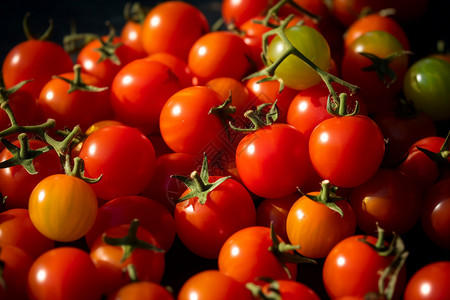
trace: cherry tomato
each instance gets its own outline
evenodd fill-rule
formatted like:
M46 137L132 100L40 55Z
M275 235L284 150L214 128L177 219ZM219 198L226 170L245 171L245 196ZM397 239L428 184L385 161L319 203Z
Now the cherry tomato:
M139 281L130 283L122 287L117 291L108 297L108 300L139 300L143 299L150 300L175 300L174 296L168 289L157 283L152 282L148 281Z
M203 85L210 80L219 77L229 77L240 80L248 73L252 70L252 62L249 60L251 56L250 50L241 37L234 33L226 31L217 31L207 33L200 37L192 46L189 52L188 61L188 65L198 80L198 84Z
M100 299L101 295L101 289L99 275L95 266L88 253L79 248L68 246L54 248L48 251L43 254L34 261L29 270L27 287L29 298L36 300L73 300L77 299L96 300Z
M417 61L409 67L404 77L403 86L404 95L406 99L412 101L416 109L424 112L430 116L433 120L437 121L450 120L450 107L447 96L449 93L450 87L448 84L450 77L450 63L438 58L426 57Z
M111 103L116 119L126 125L139 128L145 135L159 132L159 118L161 110L167 99L182 88L178 78L167 65L157 61L150 61L146 59L137 59L124 66L117 74L114 78L111 88Z
M131 20L126 21L122 28L120 32L120 37L124 44L133 49L137 53L139 57L145 57L147 54L143 46L142 39L142 22L129 19Z
M414 273L408 282L405 290L404 297L405 300L420 299L446 299L449 294L449 287L448 283L450 279L449 277L450 271L450 261L437 261L435 262L431 262L427 264Z
M55 174L48 177L39 182L33 190L30 196L28 208L31 220L33 224L42 234L55 241L68 242L77 240L84 236L93 224L97 213L98 203L95 193L89 184L83 180L77 177L63 174Z
M330 68L331 60L330 48L326 40L320 32L309 26L305 25L296 25L287 28L284 30L287 37L294 47L321 69L326 71ZM275 73L283 81L285 85L293 89L302 90L317 84L322 80L317 72L298 57L291 55L284 59L282 63L276 68ZM267 52L268 58L272 63L281 57L282 53L286 50L287 46L283 40L277 34L270 43Z
M3 280L4 286L0 284L0 298L6 300L23 300L27 299L27 292L24 286L26 286L27 280L28 272L33 262L33 258L23 250L13 245L0 245L0 262L4 265L0 266L1 272L1 279Z
M133 219L140 219L140 226L153 234L163 249L167 251L170 249L175 238L175 228L173 216L167 208L153 199L141 196L127 196L115 198L109 201L104 204L98 209L96 218L90 230L86 233L85 238L88 247L91 248L96 239L104 232L108 229L123 224L130 224Z
M219 300L231 299L242 300L249 300L254 299L249 290L247 290L244 284L223 273L218 270L208 269L199 272L188 278L182 285L177 298L179 300L189 300L193 299L204 300L212 299Z
M356 215L358 227L364 232L368 234L374 234L376 231L376 223L385 230L386 234L390 235L394 232L398 234L403 234L412 229L419 219L422 205L422 196L420 190L414 183L411 177L400 171L395 169L380 169L368 180L352 189L350 199L350 203Z
M162 63L168 66L177 77L182 88L188 87L193 85L197 85L197 80L192 73L192 72L185 61L176 55L165 52L159 52L148 55L145 59L151 61L157 61Z
M218 265L219 271L229 276L242 283L253 282L257 282L259 277L267 277L278 280L283 279L295 279L297 275L297 264L286 262L287 271L280 260L269 248L273 245L270 228L262 226L250 226L236 232L227 239L221 249L218 258ZM280 242L283 240L277 237ZM291 250L287 252L293 254Z
M24 208L15 208L13 209L6 210L0 213L0 246L5 245L10 245L22 249L34 259L55 246L54 241L48 238L38 231L31 221L28 210Z
M223 0L221 6L221 13L225 23L228 24L232 24L238 27L245 22L259 15L264 15L269 8L275 4L278 0L261 0L243 1Z
M380 166L384 155L385 143L384 138L380 129L374 121L368 117L363 115L356 115L352 116L335 117L322 121L312 132L309 141L309 152L312 164L317 172L322 178L327 179L334 185L340 187L354 187L359 185L366 181L373 176Z
M0 191L3 196L7 196L7 200L5 202L5 209L16 208L28 208L28 203L31 192L38 183L45 178L51 175L61 173L62 169L60 160L56 152L52 149L34 158L33 160L33 164L37 174L30 174L25 168L20 165L4 168L0 168ZM29 139L28 141L30 149L35 150L47 146L47 144L41 140L35 139ZM7 149L3 149L0 155L0 162L6 161L12 157L11 152ZM16 146L20 148L20 143L17 140L12 143Z
M298 281L292 280L277 280L270 283L265 283L261 288L262 294L269 296L273 294L279 295L283 300L294 300L298 299L313 300L318 300L320 299L316 292L305 284Z
M118 126L110 126L99 129L88 136L84 143L79 155L83 160L85 164L85 176L89 178L97 178L102 175L101 180L91 186L99 198L107 200L122 196L137 195L144 189L151 179L153 175L155 166L155 152L152 144L149 140L142 132L135 128L120 125Z
M144 20L142 26L142 42L147 54L151 54L161 52L166 52L177 56L186 61L190 50L195 41L209 31L209 25L205 15L196 7L184 1L166 1L155 6L149 11Z
M331 7L331 11L333 16L342 24L346 27L350 26L354 22L358 19L364 9L376 12L380 10L389 6L386 0L332 0Z
M36 125L44 122L45 120L37 102L27 91L23 91L20 89L15 92L8 95L8 103L13 113L16 120L17 124L22 125ZM10 119L3 109L0 112L0 128L3 130L7 128L11 125Z

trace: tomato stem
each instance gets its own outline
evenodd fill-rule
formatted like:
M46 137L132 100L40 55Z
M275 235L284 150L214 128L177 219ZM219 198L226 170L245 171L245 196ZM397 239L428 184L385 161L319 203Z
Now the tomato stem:
M345 217L344 216L342 209L336 204L336 202L344 199L336 194L338 187L331 185L330 181L328 180L323 180L321 183L321 187L320 191L317 195L303 194L300 189L298 189L302 194L311 200L326 205L327 207L340 214L341 217Z
M31 32L31 28L29 24L29 20L30 12L27 12L24 17L22 22L24 33L28 40L39 40L41 41L48 40L51 35L52 34L54 29L53 20L49 18L49 25L45 32L41 35L42 36L37 37Z
M98 87L90 85L85 84L82 79L82 74L81 65L79 64L75 64L73 68L74 75L74 79L72 80L66 78L58 75L51 76L54 78L60 79L66 82L70 85L68 92L69 93L71 93L77 90L89 92L100 92L105 90L109 88L107 87Z

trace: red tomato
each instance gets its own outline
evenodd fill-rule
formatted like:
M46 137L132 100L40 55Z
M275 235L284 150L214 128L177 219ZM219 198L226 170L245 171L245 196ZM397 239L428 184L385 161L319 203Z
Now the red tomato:
M139 281L130 283L120 288L119 290L108 297L108 300L139 300L143 299L150 300L175 300L174 295L166 288L159 284L153 282L147 281Z
M202 85L212 79L219 77L229 77L240 80L252 70L252 62L250 61L251 53L250 49L240 36L231 32L225 31L217 31L207 33L194 42L189 52L188 61L188 65L198 80L198 84Z
M166 207L154 200L140 196L127 196L125 197L119 197L111 200L99 207L95 221L90 230L86 233L85 238L88 247L91 248L95 240L104 232L109 228L123 224L130 224L133 219L139 219L141 227L152 233L164 250L168 251L172 245L175 238L175 227L173 217L171 213Z
M450 280L450 261L437 261L435 262L431 262L415 272L409 280L406 287L403 300L434 299L446 299L450 292L448 283Z
M38 100L39 105L45 117L54 119L59 129L66 127L71 129L78 124L83 131L96 122L105 119L109 119L112 115L109 99L109 90L105 89L102 91L86 91L81 89L83 84L94 87L101 88L108 88L95 76L74 68L73 72L61 74L57 75L73 82L76 87L77 83L80 88L70 92L71 84L60 78L53 78L44 85L40 93Z
M10 50L3 61L2 70L3 79L6 87L8 89L23 81L32 79L33 81L29 82L22 87L21 91L29 93L33 99L38 98L41 88L50 80L52 76L72 71L73 63L70 56L61 45L50 41L42 40L32 39L20 43Z
M53 249L46 252L35 260L31 266L28 276L27 288L30 299L37 300L77 300L81 299L92 300L97 300L101 298L101 290L99 274L95 266L88 253L78 248L67 246Z
M297 275L297 265L294 263L284 262L289 272L283 267L283 263L277 256L277 254L270 250L273 245L270 228L262 226L251 226L240 230L229 237L221 248L218 258L218 270L242 283L255 282L261 277L266 277L278 280L283 279L295 279ZM292 250L285 253L293 254ZM283 240L277 237L280 242Z
M209 31L209 25L205 15L196 7L184 1L166 1L155 6L149 11L142 25L142 41L144 48L148 54L162 52L166 52L175 55L185 61L187 61L189 51L195 41Z
M307 141L303 134L290 125L282 123L275 123L272 125L268 125L248 134L240 141L236 150L236 164L239 175L245 186L252 192L260 197L269 198L283 197L295 192L298 186L301 186L305 182L309 175L309 168L305 167L309 165Z
M30 93L29 93L20 89L15 92L8 95L8 103L16 121L18 125L36 125L44 122L45 120L40 109L38 104ZM0 112L0 127L2 131L7 128L11 125L11 121L9 117L6 112L2 109Z
M28 272L33 262L33 258L23 250L13 245L0 245L0 263L2 263L1 270L1 279L5 285L0 285L0 298L4 300L23 300L27 299L27 292L25 288L27 281Z
M268 9L274 5L278 0L259 0L243 1L223 0L221 6L221 13L225 23L228 24L232 24L238 27L245 22L259 15L264 15Z
M428 190L425 196L423 209L421 213L421 224L424 231L429 238L437 245L443 248L450 250L450 177L439 181L432 185Z
M185 246L191 251L199 256L210 259L216 259L223 244L231 235L241 229L255 225L256 214L253 199L245 188L238 182L230 178L223 181L226 177L216 176L207 177L207 180L203 179L208 175L201 175L196 172L197 176L190 178L204 188L198 188L198 185L188 186L182 197L189 197L190 192L203 194L193 194L192 197L177 203L175 209L174 216L177 235ZM222 182L212 190L207 184L217 182ZM203 169L202 172L209 172Z
M182 88L188 87L197 84L197 79L193 76L192 72L185 61L176 55L165 52L158 52L149 55L144 59L151 61L157 61L162 63L168 66L177 77Z
M270 283L265 284L261 287L261 291L269 300L271 295L276 295L280 297L280 299L287 300L294 300L298 299L311 300L320 300L319 296L315 292L315 291L303 283L293 280L277 280Z
M54 241L46 237L38 231L31 221L28 210L24 208L17 208L6 210L0 213L0 246L5 245L9 245L17 247L23 250L27 253L34 259L55 246Z
M7 200L5 202L5 209L16 208L28 208L28 204L30 195L35 186L43 179L51 175L63 172L60 160L57 153L52 149L33 159L33 164L37 174L31 174L24 168L20 165L6 168L0 168L0 192L3 196L7 196ZM49 144L37 139L29 139L28 141L30 149L35 150L46 146ZM7 149L3 149L0 154L0 162L6 161L12 157L11 152ZM19 141L12 142L15 146L20 147Z
M377 238L371 235L353 235L343 240L334 246L326 258L323 265L323 283L327 293L331 299L335 299L346 296L352 296L363 297L370 292L378 292L378 283L381 271L391 264L394 257L393 255L386 256L382 256L370 246L361 240L363 239L375 246L377 243ZM399 299L403 291L406 284L406 270L404 265L399 274L395 288L394 299ZM388 246L386 242L382 242L380 250L385 250ZM344 280L348 278L359 278L362 280Z
M364 9L370 9L370 11L376 12L384 8L389 7L387 0L332 0L331 9L332 15L342 24L347 27L349 26L358 19Z
M368 117L363 115L335 117L322 121L312 132L309 141L309 151L312 164L317 172L322 178L327 179L334 185L340 187L354 187L359 185L366 181L373 176L381 164L384 155L385 143L384 138L380 129L374 121Z
M304 256L314 258L325 258L331 250L337 243L355 233L356 227L356 218L352 208L348 202L343 199L335 201L326 189L325 191L323 182L321 192L313 192L301 197L293 204L288 213L286 221L286 231L291 244L301 246L297 251ZM327 202L333 202L340 210L342 214L327 206ZM317 196L318 200L312 200L307 196Z
M100 129L90 134L84 142L79 155L83 160L85 164L85 176L89 178L97 178L102 175L101 181L91 185L99 198L107 200L122 196L137 195L145 188L150 181L153 175L155 166L155 152L152 144L146 136L137 129L126 126L109 126Z
M170 67L158 61L150 61L146 59L137 59L122 67L114 78L111 88L111 103L116 119L126 125L139 128L145 135L159 132L159 118L161 110L166 101L175 93L181 89L182 87L175 73L172 72Z
M147 54L143 46L142 39L142 24L143 20L134 20L130 18L126 22L122 28L120 32L120 37L124 44L133 49L137 53L139 54L139 57L145 57ZM142 13L145 14L144 10Z
M379 169L370 179L351 190L350 203L356 215L358 227L364 232L368 234L374 234L376 231L376 223L385 230L386 234L391 236L392 232L399 234L403 234L412 229L419 219L420 212L422 208L422 198L420 190L414 182L411 177L400 171L395 169Z
M122 224L108 229L100 236L96 240L92 246L89 254L97 269L102 291L105 295L110 295L130 282L130 278L125 271L128 265L132 264L135 268L139 280L160 283L165 269L165 258L163 252L154 236L148 231L142 227L128 224ZM106 237L115 239L128 237L128 240L114 245L110 244L105 241ZM155 247L155 250L138 246L143 242ZM133 226L133 231L130 226Z
M210 270L204 270L197 273L187 279L182 285L177 298L179 300L192 300L193 298L199 300L208 300L212 299L219 300L233 299L238 300L250 300L254 299L249 290L248 291L243 283L239 282L232 278L217 270L212 269Z

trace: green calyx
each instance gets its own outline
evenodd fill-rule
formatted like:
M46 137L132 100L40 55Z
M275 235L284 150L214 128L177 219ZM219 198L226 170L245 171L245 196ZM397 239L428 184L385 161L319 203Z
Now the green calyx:
M449 159L450 155L450 131L449 131L439 151L440 152L433 152L429 150L422 147L416 146L418 147L416 148L422 152L435 163L438 169L439 173L439 178L441 178L443 174L444 170L449 170L450 168L450 163L448 159Z
M229 96L223 103L218 106L212 107L208 113L208 114L212 114L218 117L225 129L227 133L227 137L230 138L230 134L228 124L233 119L232 116L236 111L236 107L232 105L232 99L231 90Z
M74 75L74 79L72 80L62 77L58 75L55 75L51 78L57 78L62 80L66 82L70 85L68 92L69 93L71 93L77 90L81 91L92 92L100 92L105 90L109 88L107 87L98 87L90 85L85 84L82 79L81 75L82 75L81 65L79 64L75 64L73 68Z
M105 243L109 245L118 246L123 249L123 254L120 261L122 263L131 256L135 249L144 249L162 253L166 252L164 250L156 246L141 240L137 239L137 232L139 224L139 219L133 219L131 223L127 234L125 237L117 238L108 237L106 234L103 234L102 238Z
M172 175L171 177L175 178L179 180L191 191L184 196L178 199L179 202L187 200L193 198L197 197L200 204L205 204L207 200L209 193L219 186L219 185L232 176L221 177L216 181L212 183L209 182L209 174L207 158L205 153L200 174L195 170L191 173L189 177L184 176L180 175Z
M328 96L326 109L329 114L333 116L339 117L346 116L353 116L358 114L359 112L359 102L356 102L353 111L348 111L347 104L346 106L346 102L348 95L345 93L341 93L338 98L339 100L338 102L334 101L332 101L331 95Z
M379 79L388 87L394 83L397 79L397 75L388 65L395 59L400 56L412 54L412 51L403 50L401 51L395 52L383 59L371 53L359 52L359 54L371 60L372 64L361 69L368 72L375 71Z
M344 200L344 198L337 195L336 192L338 188L338 187L334 186L330 184L329 180L323 180L321 183L321 189L319 193L320 194L315 195L305 194L301 193L311 200L325 205L332 210L340 214L341 217L345 216L344 215L342 210L336 203L337 201Z
M270 226L270 230L272 245L267 249L272 252L283 267L287 274L289 279L293 278L291 274L286 264L287 263L318 263L314 260L297 254L291 252L299 249L301 247L298 245L292 245L284 242L280 242L276 233L273 227L273 222L271 222Z
M115 29L111 23L112 22L106 21L106 25L109 29L109 33L105 41L102 37L97 38L101 42L101 47L94 49L95 51L99 52L101 56L100 57L98 61L98 63L108 59L114 64L119 65L121 64L120 60L116 54L116 49L122 45L124 43L113 43L114 38L116 33Z
M263 277L261 277L256 279L267 282L269 285L267 289L267 292L264 292L261 285L254 284L253 282L246 283L245 287L250 291L255 299L270 300L282 300L280 290L280 286L278 281L271 278Z
M276 104L277 100L273 103L264 103L260 105L254 110L249 110L244 113L244 116L250 120L252 124L250 128L239 128L234 126L230 120L229 124L230 128L236 131L241 132L253 132L258 130L266 126L272 125L277 119L279 115L279 111ZM264 109L269 106L271 106L270 110L264 115Z
M140 24L142 24L149 10L149 9L142 6L141 3L137 2L131 3L132 2L127 2L124 7L123 15L125 20L127 21L131 21Z

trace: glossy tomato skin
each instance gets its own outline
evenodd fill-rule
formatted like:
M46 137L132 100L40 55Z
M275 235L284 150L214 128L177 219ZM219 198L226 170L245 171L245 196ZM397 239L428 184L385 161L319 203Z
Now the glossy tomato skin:
M84 131L95 122L112 117L112 111L109 100L109 89L96 92L77 90L69 93L70 84L59 78L53 78L45 84L41 90L38 100L39 105L46 119L51 118L55 120L58 128L62 129L67 126L70 130L77 125ZM103 85L101 81L95 76L88 73L81 73L80 77L84 84L101 88L108 87ZM69 80L74 80L75 76L75 72L71 72L58 75Z
M242 300L249 300L254 299L249 290L246 289L244 283L238 281L229 276L226 275L218 270L208 269L209 270L204 270L197 273L188 278L182 285L177 298L179 300L189 300L193 298L200 300L214 299L219 300L231 299Z
M450 76L450 63L438 58L426 57L417 61L409 67L404 77L403 84L403 90L406 99L412 101L416 109L424 112L430 116L434 121L441 121L450 119L450 105L447 96L449 93L450 88L448 84Z
M175 208L174 217L177 235L188 249L199 256L210 259L217 259L220 250L225 241L234 233L244 228L255 225L256 214L253 199L245 188L238 182L233 179L228 178L212 191L209 193L205 203L200 203L198 197L191 198L187 200L177 203ZM209 182L214 182L221 178L220 176L210 176ZM181 195L183 196L190 192L189 188Z
M27 293L23 286L26 286L27 280L28 272L33 262L33 258L23 250L15 246L9 245L0 245L0 262L5 263L2 267L2 278L7 289L0 287L0 298L6 300L27 300Z
M150 61L146 59L137 59L124 66L116 75L113 80L111 88L111 104L115 115L115 119L129 126L138 128L146 135L159 132L159 118L161 110L167 99L182 88L178 78L167 65L157 61Z
M427 237L437 245L445 249L450 249L450 216L449 212L450 208L450 178L444 179L437 182L430 187L425 195L424 204L421 214L421 225Z
M142 132L135 128L123 125L117 126L110 126L99 129L88 136L84 143L79 155L83 160L85 164L85 176L91 178L97 178L102 175L101 181L91 185L93 189L98 197L107 200L122 196L137 195L144 189L152 177L154 172L155 164L155 151L151 142Z
M305 25L298 25L285 28L285 33L292 45L321 69L327 72L331 65L331 58L330 49L327 41L320 32L309 26ZM275 74L284 81L285 85L294 89L302 90L317 84L322 80L318 73L299 58L293 55L289 55L276 69ZM286 46L279 36L275 36L267 48L269 60L273 63L276 59L280 57Z
M449 287L448 283L450 279L449 275L450 273L450 261L436 261L425 265L413 274L409 280L406 287L403 299L407 300L418 299L447 299L449 295Z
M204 14L196 7L183 1L167 1L157 5L150 10L143 21L142 36L142 43L147 54L151 54L159 52L166 52L177 56L187 62L188 54L190 49L196 40L209 31L209 24Z
M309 151L312 164L319 175L323 178L329 180L331 184L340 187L354 187L359 185L366 181L375 174L381 164L384 155L385 147L385 143L384 138L380 129L374 121L368 117L363 115L336 117L322 121L312 132L309 141Z
M210 80L219 77L229 77L240 80L253 69L250 61L251 53L249 48L242 39L237 34L226 31L208 32L194 42L189 52L188 61L188 65L197 79L199 85L203 85Z
M277 280L277 284L279 285L279 294L283 300L294 300L298 299L313 300L318 300L320 299L316 292L312 289L306 285L298 281L292 280ZM269 283L262 286L262 291L268 294L272 291L273 292L271 285Z
M282 264L276 256L268 248L273 245L271 238L270 228L262 226L251 226L240 230L229 237L221 248L218 259L218 267L220 271L229 276L242 283L253 282L257 282L259 277L268 277L276 280L281 279L295 279L297 275L297 265L294 263L285 263L289 273L285 270Z
M192 72L188 66L186 61L175 55L165 52L158 52L146 56L145 59L151 61L157 61L162 63L169 67L178 79L181 86L183 88L191 86L197 84L197 82Z
M16 208L28 208L28 203L30 195L35 186L42 180L48 176L55 174L62 173L62 166L56 151L50 150L40 155L33 160L33 164L37 173L38 174L30 174L21 165L5 168L0 168L0 192L3 196L7 196L7 200L5 202L5 209ZM38 149L47 146L47 144L41 140L35 139L28 139L30 149ZM0 153L0 162L5 161L13 156L7 149L3 149ZM14 140L13 144L20 148L20 143Z
M51 78L52 76L72 71L73 63L69 54L65 52L64 48L60 45L50 41L28 40L18 44L9 51L3 62L2 69L3 78L7 89L17 84L22 81L33 79L33 81L29 82L20 89L26 92L34 99L38 97L41 89Z
M330 298L335 299L346 296L364 297L368 292L378 292L378 283L380 272L391 263L393 256L381 256L372 248L360 240L365 238L368 243L375 245L377 241L376 237L372 235L364 235L354 235L347 238L336 244L325 259L323 267L323 283L327 293ZM395 289L396 292L393 299L397 299L403 292L406 282L406 270L404 266L399 274ZM347 278L359 278L362 280L344 280Z
M130 283L122 287L117 291L109 296L107 300L138 300L142 299L153 300L175 300L174 295L166 288L159 284L153 282L147 281L140 281L136 282Z
M97 269L101 281L100 285L104 294L110 295L130 282L130 278L126 272L124 275L124 269L126 269L128 264L132 264L135 268L138 278L143 281L149 281L157 283L161 281L165 268L165 260L164 253L148 249L135 248L127 259L121 261L124 251L121 246L107 244L103 239L103 235L113 238L121 238L127 236L131 224L122 224L108 229L97 238L90 250L89 254ZM136 235L137 239L159 248L161 248L154 236L148 230L138 226Z
M101 293L99 278L97 270L88 253L78 248L67 246L55 248L46 252L34 261L28 274L28 280L27 287L29 298L35 300L73 300L77 299L96 300L100 299Z
M98 203L95 193L89 184L80 178L63 174L55 174L45 178L34 188L30 196L28 208L31 220L36 228L45 236L56 241L67 242L74 241L83 237L93 224L97 213Z
M324 204L310 199L306 196L302 196L293 204L288 213L286 221L286 229L290 244L300 245L300 249L296 249L301 255L312 258L325 258L334 246L342 240L354 234L356 229L356 218L352 208L346 200L339 200L334 203L342 210L343 216L328 207ZM313 192L308 195L318 195L318 192Z
M245 186L252 192L260 197L269 198L286 196L296 191L298 186L301 186L309 175L309 166L307 141L303 134L290 125L282 123L276 123L263 127L254 132L248 134L240 141L236 150L236 164L239 175Z
M5 245L9 245L14 246L23 250L32 257L33 260L45 252L53 248L55 245L54 241L48 238L38 231L31 221L28 209L22 208L15 208L6 210L0 213L0 246Z
M419 220L420 214L422 207L422 195L419 189L408 175L396 169L384 169L380 168L373 177L351 190L350 203L356 215L358 227L367 234L376 234L376 223L378 222L379 226L384 229L387 235L392 235L392 233L403 234L412 229Z
M124 224L130 224L132 220L136 218L140 220L140 226L153 234L160 246L168 252L175 238L175 227L172 213L166 207L154 200L143 196L126 196L113 199L105 203L98 209L97 216L91 228L85 235L87 245L90 249L97 238L109 228Z
M380 9L388 7L388 4L386 0L333 0L331 5L332 9L331 10L332 14L340 23L346 27L350 26L354 22L358 19L363 9L369 9L372 11L379 11Z
M131 20L128 20L121 29L120 33L120 37L124 44L133 49L137 53L139 57L145 57L147 54L143 46L142 41L142 23Z
M266 11L278 1L276 0L259 0L245 1L241 1L223 0L221 6L221 13L224 20L226 24L232 24L239 27L245 22L255 17L260 15L264 15Z

